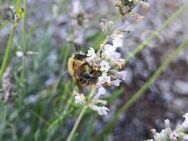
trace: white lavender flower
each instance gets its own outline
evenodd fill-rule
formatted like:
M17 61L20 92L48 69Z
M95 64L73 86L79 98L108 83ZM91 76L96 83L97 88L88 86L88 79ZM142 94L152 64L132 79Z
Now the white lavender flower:
M112 60L116 61L120 59L121 56L120 53L119 53L116 51L117 47L115 46L109 45L111 44L107 44L105 45L104 45L102 54L104 57L105 58L112 61Z
M20 58L21 57L23 57L24 53L21 51L17 51L16 54L16 56Z
M75 95L75 103L78 104L82 105L86 103L86 99L84 95L83 94L79 94L79 93L75 91L74 93Z
M121 81L120 79L115 79L117 80L112 80L110 83L110 84L115 86L119 86Z
M184 114L183 116L185 119L183 123L182 124L183 129L184 128L188 128L188 113Z
M186 141L188 140L188 136L186 132L187 129L188 131L188 125L187 127L188 119L188 114L187 112L184 116L185 118L184 122L181 125L177 125L175 129L173 131L170 127L170 122L167 118L167 120L165 120L165 128L160 131L162 132L156 133L158 132L154 129L152 129L152 131L154 135L153 139L145 140L148 141Z
M101 107L96 105L92 105L92 107L90 104L90 108L98 112L99 115L107 115L107 114L109 110L107 107L103 106Z
M106 83L109 84L110 84L111 80L110 75L109 77L105 71L104 73L103 71L102 76L101 75L98 79L98 84L96 85L101 86Z
M126 71L117 71L116 74L116 78L120 79L120 77L123 81L124 80L126 79L127 73Z
M107 112L110 110L105 106L107 103L107 101L99 99L102 96L100 95L104 95L106 91L105 89L101 87L101 88L98 89L98 93L93 96L89 101L86 101L86 96L85 98L84 94L79 94L78 92L74 92L75 94L75 102L76 104L85 105L90 108L98 112L99 115L107 115Z
M100 66L100 70L106 72L108 72L110 68L110 66L108 62L104 60L102 62L101 60Z
M86 59L87 62L91 63L92 62L97 63L98 59L97 55L96 54L94 49L92 48L91 47L88 51L87 55L88 57Z
M100 98L102 95L106 94L106 89L103 87L99 87L98 90L97 94L95 96L96 98Z
M112 35L112 42L114 47L122 47L123 45L123 40L124 36L123 31L117 31L119 32L114 32Z

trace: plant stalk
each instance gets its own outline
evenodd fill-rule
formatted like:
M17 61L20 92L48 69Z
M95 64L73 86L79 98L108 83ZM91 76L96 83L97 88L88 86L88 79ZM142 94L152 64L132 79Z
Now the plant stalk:
M70 134L69 135L67 139L67 141L72 141L74 135L76 130L77 129L80 122L88 107L87 105L84 105L75 123L72 129ZM94 94L95 92L95 88L92 88L92 89L88 97L89 102L90 100Z

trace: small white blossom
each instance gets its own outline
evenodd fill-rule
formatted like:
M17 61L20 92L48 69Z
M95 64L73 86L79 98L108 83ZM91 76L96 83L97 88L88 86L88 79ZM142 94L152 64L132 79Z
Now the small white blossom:
M164 129L159 133L154 133L155 137L154 135L154 140L157 141L167 141L169 137L171 130L170 128L166 128Z
M110 84L115 86L119 86L121 81L122 80L117 79L117 80L110 81L112 82Z
M107 101L105 100L98 99L97 97L93 97L89 105L90 105L90 106L99 104L106 105L107 103Z
M103 71L108 72L108 71L110 68L110 66L108 62L103 60L100 64L100 70Z
M80 93L75 92L75 103L77 104L81 104L82 105L86 103L86 99L84 95L82 94L78 94Z
M181 124L183 125L177 125L177 126L173 131L170 127L170 123L169 120L165 120L165 127L167 128L162 129L161 132L157 133L155 129L152 129L152 131L154 135L153 139L154 137L154 140L152 141L178 141L176 140L180 141L178 140L184 141L188 140L188 135L184 132L186 131L188 127L187 126L188 113L187 113L183 116L185 117L185 121ZM145 141L149 141L151 140L147 140Z
M96 54L94 49L92 48L91 47L88 51L87 56L90 57L96 57Z
M100 107L100 106L93 105L91 108L96 111L98 112L98 114L102 116L103 115L107 115L109 110L108 108L104 106Z
M108 58L107 59L113 60L114 62L119 59L120 59L121 56L120 53L119 53L116 51L117 47L115 46L109 45L111 44L108 44L104 45L103 49L104 47L103 53L106 55L104 56Z
M96 95L94 96L97 98L98 98L105 94L106 92L105 88L104 87L100 87L99 89L98 87L98 91Z
M108 108L103 105L106 105L107 103L107 101L98 99L99 98L95 96L95 97L92 98L91 101L88 106L92 109L98 112L99 115L107 115L107 112L110 110ZM101 105L102 103L102 106L98 106L99 103Z
M16 56L20 58L21 57L23 57L24 53L21 51L16 51Z
M184 128L188 128L188 113L187 113L184 115L183 116L185 119L183 123L182 124L183 129Z
M76 15L80 13L82 7L80 1L79 0L75 0L73 3L72 10L72 14Z
M127 76L127 72L125 71L120 71L116 73L116 76L119 80L121 77L121 79L125 81L125 80Z
M178 134L176 131L174 131L170 134L169 138L172 140L177 140Z
M92 48L91 47L88 51L87 55L88 57L86 59L87 62L96 62L98 60L97 57L97 56L94 49Z
M184 134L183 139L186 141L188 140L188 135L186 134Z
M123 36L124 38L123 32L119 31L120 32L115 32L112 36L112 42L114 47L122 47L123 45Z
M104 84L107 83L109 84L111 81L110 76L107 76L107 73L102 73L102 76L99 77L98 84L99 86Z
M108 101L99 99L100 96L104 94L105 94L106 90L102 87L100 89L99 87L98 93L90 99L88 103L88 100L86 103L86 96L85 98L84 94L79 94L79 93L75 91L74 93L75 97L75 103L78 104L82 105L86 105L90 108L98 112L99 115L107 115L107 113L109 110L108 108L104 106L105 104L106 106L107 102Z

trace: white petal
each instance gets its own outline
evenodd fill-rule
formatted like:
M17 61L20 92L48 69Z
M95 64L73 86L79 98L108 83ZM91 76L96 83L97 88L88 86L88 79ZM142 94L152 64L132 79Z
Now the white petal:
M94 96L97 98L101 97L100 96L105 94L106 92L105 88L104 87L100 87L98 90L98 93Z
M118 86L120 85L121 80L117 79L118 80L114 80L110 82L111 85Z
M103 71L108 72L108 71L110 68L110 66L108 62L103 60L100 64L100 70Z
M24 55L22 51L17 51L16 53L17 57L22 57Z
M117 48L118 47L122 47L123 45L123 39L124 35L122 34L125 32L119 31L115 32L112 36L112 40L113 46Z
M188 113L184 114L183 116L185 119L183 123L182 124L183 129L184 128L188 128Z
M111 81L110 76L107 76L107 73L103 73L102 76L99 77L99 82L98 83L100 87L102 84L108 83L108 85Z
M92 57L96 56L95 50L92 48L91 47L88 51L87 55L88 57Z
M107 101L105 100L97 99L99 98L96 97L92 98L92 99L90 103L91 108L94 104L95 105L99 104L106 105L107 103Z
M90 48L88 51L87 55L88 57L87 56L86 61L90 63L91 62L97 62L98 58L93 48Z
M104 51L108 53L109 51L109 53L114 52L117 48L109 44L105 44L104 47Z
M81 5L79 1L74 1L73 4L72 9L72 13L76 15L80 13L80 11Z
M119 71L121 72L117 72L116 76L118 76L116 77L120 79L121 78L123 80L125 80L127 76L127 72L125 71Z
M100 107L95 105L94 104L91 108L96 111L97 111L99 115L107 115L109 110L108 108L104 106Z
M121 39L117 39L119 38L115 39L112 41L113 45L113 46L118 47L122 47L123 45L123 40Z
M187 141L188 139L188 135L186 133L183 137L184 140Z
M86 103L86 100L84 95L82 94L77 93L79 92L74 92L75 94L75 103L77 104L81 104L81 105Z

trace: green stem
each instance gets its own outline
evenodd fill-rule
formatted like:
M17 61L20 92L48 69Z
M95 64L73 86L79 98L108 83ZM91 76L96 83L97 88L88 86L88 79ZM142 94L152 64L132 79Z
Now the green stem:
M170 17L169 19L165 21L165 23L150 35L147 40L146 40L140 45L131 53L126 57L125 62L125 63L129 62L131 58L132 58L136 55L143 49L154 39L165 29L178 17L181 13L188 9L188 3L186 4L185 4L182 6L171 16Z
M10 58L11 48L13 40L13 39L15 32L15 31L17 27L17 22L13 27L12 31L11 31L9 39L7 45L5 55L3 59L3 60L0 71L0 81L1 81L3 74L6 68Z
M188 45L188 38L177 48L176 49L164 62L164 63L160 65L160 66L151 77L144 85L141 89L140 89L132 96L128 102L123 105L113 117L106 127L103 129L102 133L99 137L99 140L104 140L105 136L110 133L113 128L118 120L119 116L120 118L121 113L125 112L135 103L136 103L139 98L145 94L144 92L148 89L151 85L159 76L166 68L178 54L180 51Z
M68 137L67 140L68 141L72 141L72 139L76 130L77 129L80 122L88 107L87 105L84 105L75 123L72 130L71 131L71 132ZM91 99L95 92L95 88L93 88L90 93L88 97L88 101Z
M26 0L22 0L24 1L24 15L22 21L23 26L22 27L22 50L25 54L26 52L26 41L25 37L26 37L25 33L27 32L25 32L26 26L26 17L25 19L26 15L27 10L26 12L27 9L26 4ZM23 56L22 59L21 68L22 66L22 71L21 75L22 83L25 83L26 79L26 71L25 60L25 56Z
M74 125L73 129L72 129L70 134L69 135L67 139L67 141L72 141L73 136L82 118L87 109L87 105L83 106L83 107L77 119L75 124Z

